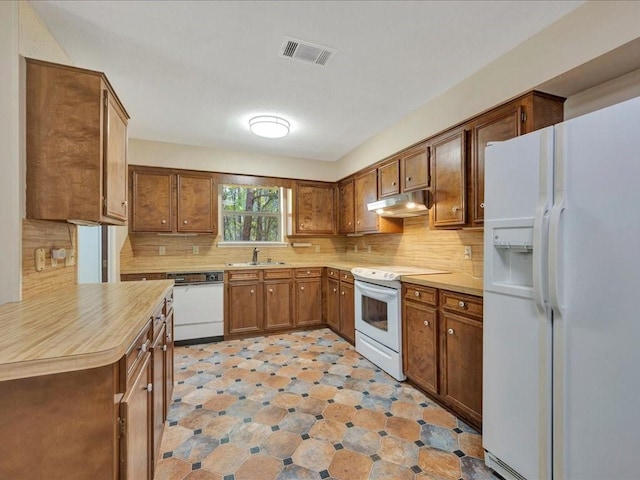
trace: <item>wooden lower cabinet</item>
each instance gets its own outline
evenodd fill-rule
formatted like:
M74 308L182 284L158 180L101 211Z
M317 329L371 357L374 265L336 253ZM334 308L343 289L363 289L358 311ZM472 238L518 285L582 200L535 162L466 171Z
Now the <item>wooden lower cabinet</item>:
M167 327L163 324L157 333L153 332L156 337L151 347L152 359L152 396L153 400L152 417L152 433L153 437L152 448L152 459L158 460L160 451L160 442L163 432L165 416L165 404L166 400L164 384L166 376L166 355L165 332Z
M326 301L326 322L333 330L340 331L340 318L341 314L340 307L340 281L336 278L327 278Z
M326 322L333 330L354 345L355 339L355 314L353 276L349 271L335 269L330 267L326 269L326 311L325 318Z
M262 318L263 314L262 297L262 283L257 281L250 283L230 284L226 285L226 296L225 309L227 312L227 322L225 322L225 328L227 328L227 334L236 334L257 333L263 331Z
M295 325L292 310L292 301L293 297L292 293L293 285L291 279L283 279L281 280L273 280L265 281L263 290L264 294L264 327L265 331L286 328L291 328Z
M340 284L340 317L341 325L340 330L343 337L353 344L355 343L355 310L354 302L355 296L353 284L341 281Z
M152 414L153 410L152 391L152 372L151 357L150 353L145 353L135 379L122 400L121 405L121 416L120 420L121 430L121 478L129 480L147 479L151 480L153 467L152 456Z
M174 313L172 307L168 307L168 313L166 314L165 333L165 345L166 347L164 359L165 357L165 381L163 386L165 399L163 417L166 422L169 408L171 404L174 385L174 351L173 328Z
M481 429L482 421L482 298L434 288L404 283L402 307L403 315L403 365L404 371L410 381L456 414L475 427Z
M478 422L481 422L482 402L482 322L443 311L442 316L442 348L442 388L441 393L448 403Z
M309 278L307 279L300 279L296 280L296 293L295 297L296 313L296 326L313 326L323 324L322 311L322 282L321 278Z
M403 354L404 373L412 381L427 392L438 395L438 313L436 308L418 303L405 301L403 307Z

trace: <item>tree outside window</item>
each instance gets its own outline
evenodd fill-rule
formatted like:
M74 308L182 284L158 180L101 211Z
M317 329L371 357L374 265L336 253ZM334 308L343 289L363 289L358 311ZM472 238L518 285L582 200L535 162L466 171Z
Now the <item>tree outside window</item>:
M282 242L282 189L278 187L258 186L223 185L222 196L222 207L223 241L268 242Z

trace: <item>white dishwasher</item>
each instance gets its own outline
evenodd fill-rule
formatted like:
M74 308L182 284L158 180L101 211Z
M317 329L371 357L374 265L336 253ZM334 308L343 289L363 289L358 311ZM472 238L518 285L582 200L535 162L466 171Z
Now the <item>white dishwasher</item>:
M212 271L210 272L180 273L168 273L168 278L174 280L174 338L177 344L187 344L204 343L221 340L224 334L223 283L223 271Z

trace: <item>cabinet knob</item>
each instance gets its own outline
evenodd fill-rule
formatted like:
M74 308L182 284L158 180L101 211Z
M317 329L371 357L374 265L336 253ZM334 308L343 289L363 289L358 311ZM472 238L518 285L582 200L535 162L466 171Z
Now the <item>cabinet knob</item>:
M148 279L146 277L142 277L141 281L145 281Z
M269 290L269 293L273 293L273 289L271 287Z
M308 274L306 275L310 275L311 272L309 271L305 272Z
M171 333L168 333L166 337L167 341L171 342L172 338L172 337Z
M458 306L461 308L466 308L466 306L465 302L461 301L459 301Z
M125 207L129 204L128 203L127 201L123 201L122 204L123 207Z
M360 225L360 221L357 221L357 224Z
M165 346L164 344L162 350L166 352L168 348L168 347L165 343Z
M304 290L304 286L301 286L300 288L303 292Z
M415 295L416 297L420 297L420 293L419 291L415 291Z
M396 186L396 182L394 182L396 181L392 182L392 186Z
M143 388L148 391L150 394L153 390L153 386L152 383L148 383L146 387Z
M335 288L333 288L333 292L336 293L337 291L337 289Z
M409 182L412 180L412 177L408 176L407 178L406 176L406 181Z
M187 225L185 224L188 224L188 220L184 220L183 223L183 224Z
M301 228L304 227L304 223L300 223L300 226Z
M459 207L453 207L452 209L452 213L453 211L454 213L459 211Z
M254 295L252 294L254 294L254 290L252 288L250 291L250 294Z
M426 326L428 327L429 325L429 321L425 320L423 323L425 327Z
M346 273L344 276L345 281L347 278L348 280L348 276Z
M348 226L351 226L352 224L352 222L348 222Z
M332 271L330 271L330 275L333 276L334 274L334 272Z
M344 296L345 294L344 290L343 292L342 290L341 295Z
M139 347L139 350L143 353L147 352L148 348L148 341L144 343Z
M483 209L484 209L484 202L480 203L480 208Z
M449 335L453 335L454 334L454 330L451 328L450 327L447 331L447 332Z
M167 223L166 219L162 219L161 222L161 224L166 224Z

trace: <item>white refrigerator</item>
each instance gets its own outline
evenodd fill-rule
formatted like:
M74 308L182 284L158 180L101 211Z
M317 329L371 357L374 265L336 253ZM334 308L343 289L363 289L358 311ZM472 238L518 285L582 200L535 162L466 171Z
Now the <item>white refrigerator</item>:
M485 158L483 440L488 465L507 479L640 479L640 244L640 97L509 141L488 145Z

